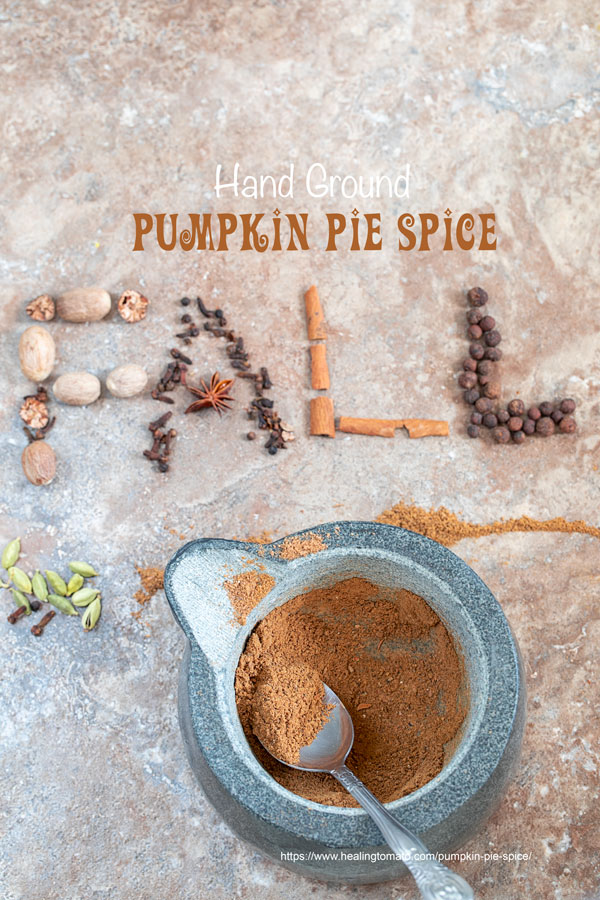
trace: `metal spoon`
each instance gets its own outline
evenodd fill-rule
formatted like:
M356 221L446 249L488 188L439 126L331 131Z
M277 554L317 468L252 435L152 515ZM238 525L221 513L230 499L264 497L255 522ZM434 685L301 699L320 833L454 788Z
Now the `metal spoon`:
M420 839L396 820L356 776L345 766L345 761L352 747L354 736L354 729L350 714L337 696L328 686L324 684L324 704L333 706L329 717L311 744L300 749L299 764L293 765L284 760L279 761L294 768L309 771L327 772L332 775L348 790L374 821L389 846L403 861L413 876L424 900L473 900L475 894L464 879L435 860L427 858L429 852ZM271 753L270 747L264 747Z

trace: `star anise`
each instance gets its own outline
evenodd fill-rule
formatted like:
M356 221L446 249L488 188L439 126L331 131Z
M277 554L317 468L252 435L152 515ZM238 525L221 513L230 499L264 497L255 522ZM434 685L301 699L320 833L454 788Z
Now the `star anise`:
M233 379L225 379L221 380L218 371L212 375L209 386L207 386L203 379L200 380L201 387L195 387L187 384L188 390L198 398L185 410L185 414L205 408L212 407L221 415L221 410L230 408L228 401L235 399L227 393L229 388L233 383Z

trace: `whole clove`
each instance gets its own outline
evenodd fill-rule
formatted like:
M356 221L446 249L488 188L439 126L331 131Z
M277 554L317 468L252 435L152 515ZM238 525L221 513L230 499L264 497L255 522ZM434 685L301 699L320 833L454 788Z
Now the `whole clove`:
M18 620L20 618L25 615L27 611L27 607L23 605L17 608L10 613L7 617L7 621L11 624L15 624Z
M31 633L36 636L40 636L43 632L47 624L53 619L56 614L54 610L50 610L43 616L39 623L35 624L31 627Z

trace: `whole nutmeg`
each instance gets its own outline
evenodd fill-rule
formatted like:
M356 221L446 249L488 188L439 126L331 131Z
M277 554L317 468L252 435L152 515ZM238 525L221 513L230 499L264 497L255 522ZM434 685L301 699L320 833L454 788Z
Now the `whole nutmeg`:
M518 399L512 399L508 404L507 409L511 416L523 417L525 412L525 406L522 400Z
M486 305L488 298L488 294L482 287L472 287L467 294L468 303L473 307L480 307Z
M130 398L142 392L147 385L148 377L145 370L142 366L131 363L121 365L117 367L107 376L106 385L110 393L117 398Z
M501 386L500 382L496 381L490 381L485 385L484 390L484 395L489 398L494 399L500 398L501 394Z
M101 395L101 381L93 374L83 371L64 373L55 381L52 389L57 400L66 404L80 406L91 404Z
M22 454L22 467L25 475L30 482L37 486L49 484L54 478L56 471L56 457L52 447L43 440L36 440L27 445Z
M111 296L106 290L99 288L79 288L67 292L59 296L56 302L56 310L59 317L68 321L77 323L98 321L102 319L111 311Z
M134 323L142 320L146 315L148 304L148 299L137 291L130 290L126 290L120 297L117 304L118 311L122 318L127 322Z
M55 343L51 334L43 326L35 325L26 329L21 336L19 344L19 358L22 371L27 378L35 382L42 382L51 374L55 361Z
M537 433L544 437L549 436L553 434L555 430L555 424L553 420L548 416L542 416L536 423L536 433Z
M559 424L559 432L567 434L574 433L577 427L576 420L570 416L566 416L562 418Z
M511 438L511 434L507 427L502 425L495 428L492 433L494 439L496 443L503 444L507 444Z

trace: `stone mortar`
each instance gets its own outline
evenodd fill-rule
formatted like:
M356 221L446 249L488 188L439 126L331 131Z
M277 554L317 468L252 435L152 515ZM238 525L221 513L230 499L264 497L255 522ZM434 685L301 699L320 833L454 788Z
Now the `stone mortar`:
M237 714L233 680L240 655L251 630L268 612L303 592L357 575L385 587L404 587L424 597L448 627L464 659L469 692L468 712L461 737L441 772L424 787L386 806L408 827L419 834L432 851L446 852L459 846L475 834L500 801L519 755L525 716L525 693L520 652L499 604L481 579L458 557L442 545L417 534L390 526L363 522L343 522L323 525L293 535L320 534L328 549L290 561L279 558L282 541L266 545L214 539L196 540L179 549L166 569L165 587L170 606L188 641L180 677L179 718L190 763L206 794L233 830L273 860L307 876L333 882L368 883L396 878L407 872L402 861L338 860L306 859L310 851L388 852L376 827L362 810L332 807L309 801L284 789L260 765L248 745ZM237 624L224 583L233 573L263 567L277 582L269 594L253 609L244 625ZM282 860L282 853L304 853L303 861Z

